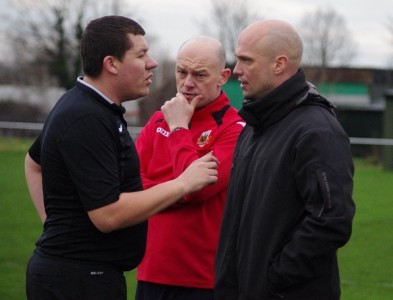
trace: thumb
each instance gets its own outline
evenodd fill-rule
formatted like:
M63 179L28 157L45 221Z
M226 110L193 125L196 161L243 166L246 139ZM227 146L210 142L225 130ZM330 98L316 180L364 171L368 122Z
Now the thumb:
M195 97L190 101L190 105L193 107L191 108L195 108L198 103L204 98L202 95L199 95Z

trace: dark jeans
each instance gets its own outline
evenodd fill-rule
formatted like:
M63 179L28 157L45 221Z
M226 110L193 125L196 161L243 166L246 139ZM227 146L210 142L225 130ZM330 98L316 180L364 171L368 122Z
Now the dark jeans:
M26 274L26 292L28 300L88 300L92 299L97 300L126 300L126 282L123 273L105 264L87 263L76 261L53 258L35 252L28 263Z
M213 300L214 298L212 289L206 289L192 288L176 286L160 284L142 281L138 281L136 293L135 300Z

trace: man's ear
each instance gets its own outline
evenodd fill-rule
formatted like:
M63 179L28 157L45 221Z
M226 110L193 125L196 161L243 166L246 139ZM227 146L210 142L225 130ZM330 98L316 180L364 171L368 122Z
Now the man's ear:
M284 55L280 55L275 58L274 73L275 74L277 75L280 74L285 71L288 65L288 57Z
M218 86L222 86L226 83L229 78L231 74L231 70L228 68L226 68L221 71L221 75L220 78L218 82Z
M108 72L113 74L117 74L118 72L117 68L118 66L119 61L113 56L105 56L103 60L103 69L104 69Z

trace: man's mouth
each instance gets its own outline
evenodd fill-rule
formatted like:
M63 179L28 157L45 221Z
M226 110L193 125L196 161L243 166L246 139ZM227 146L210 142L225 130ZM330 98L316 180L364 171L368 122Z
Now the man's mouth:
M190 101L191 100L197 96L197 94L183 93L182 93L186 98L186 99Z
M146 77L145 81L146 81L148 85L151 85L152 84L152 80L153 74L151 73L150 75Z

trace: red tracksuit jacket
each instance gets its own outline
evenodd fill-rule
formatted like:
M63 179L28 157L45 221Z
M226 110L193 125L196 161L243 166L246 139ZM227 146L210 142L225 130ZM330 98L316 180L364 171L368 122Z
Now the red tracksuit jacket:
M189 287L212 289L214 284L214 262L218 240L219 230L226 198L227 189L232 162L233 152L237 138L244 125L236 110L230 106L227 96L222 92L220 96L208 105L199 110L194 112L190 125L190 130L178 130L169 135L169 128L164 119L163 114L159 111L154 114L141 132L136 142L136 146L140 157L143 184L145 189L177 177L195 160L212 150L219 161L218 172L218 182L199 191L186 196L183 200L149 219L146 253L142 262L138 268L137 279L156 283Z

